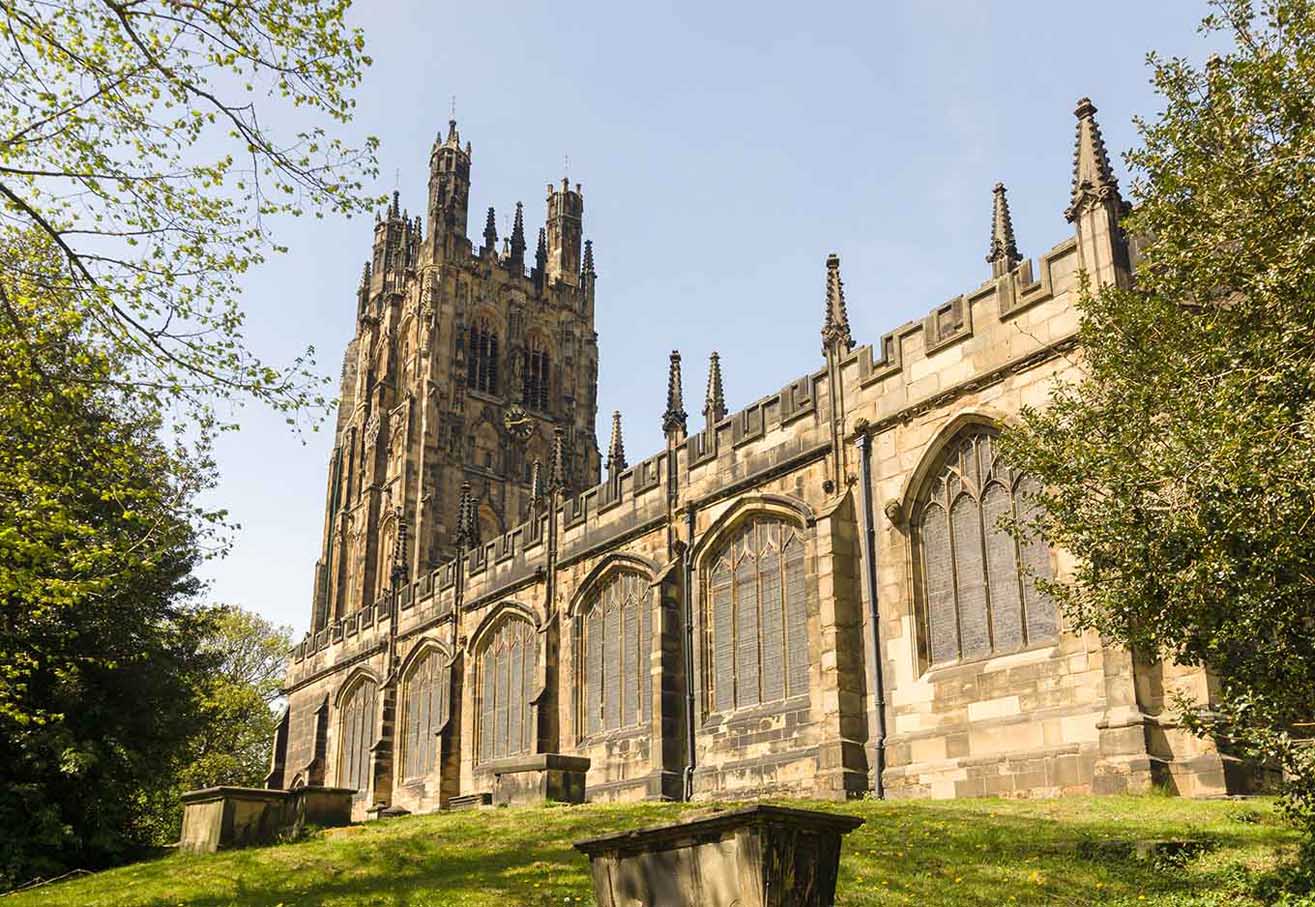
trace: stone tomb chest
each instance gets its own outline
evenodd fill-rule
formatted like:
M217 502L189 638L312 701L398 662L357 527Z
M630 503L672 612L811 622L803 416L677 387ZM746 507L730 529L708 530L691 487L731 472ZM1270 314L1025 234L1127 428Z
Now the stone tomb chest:
M596 899L600 907L828 907L834 903L842 836L860 826L864 820L852 816L763 805L720 812L678 823L578 842L575 847L589 856Z

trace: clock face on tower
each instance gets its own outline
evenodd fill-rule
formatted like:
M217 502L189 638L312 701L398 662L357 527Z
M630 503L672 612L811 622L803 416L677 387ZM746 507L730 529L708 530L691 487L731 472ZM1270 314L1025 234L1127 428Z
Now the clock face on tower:
M520 405L512 405L504 412L504 429L516 440L522 442L528 440L533 431L533 420Z

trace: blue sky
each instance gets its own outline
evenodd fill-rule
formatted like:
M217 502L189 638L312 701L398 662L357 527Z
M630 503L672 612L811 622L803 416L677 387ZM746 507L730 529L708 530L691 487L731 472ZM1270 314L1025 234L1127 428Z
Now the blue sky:
M667 354L677 348L685 355L686 406L699 426L708 353L719 350L732 411L819 366L825 256L840 254L854 336L863 344L986 279L992 184L1005 181L1021 251L1032 258L1071 235L1062 213L1069 193L1076 98L1091 95L1112 154L1134 143L1133 116L1157 109L1144 60L1147 50L1202 59L1207 44L1196 30L1204 0L1061 2L1054 0L895 0L849 4L708 3L468 4L374 1L353 10L375 62L362 85L352 134L381 138L379 193L400 188L403 205L423 214L428 149L455 99L460 131L473 145L470 234L478 237L488 205L495 205L504 234L516 201L524 201L529 234L543 222L545 185L564 173L584 185L585 233L595 245L600 366L599 442L605 445L611 411L622 410L627 451L634 462L660 447ZM229 556L206 566L213 599L237 603L303 631L309 616L313 565L319 551L331 426L297 435L276 415L253 405L236 414L242 429L221 439L216 453L223 478L210 499L240 524ZM248 339L260 354L283 362L313 344L323 373L336 376L353 326L356 282L370 248L371 225L363 220L305 220L282 225L277 238L291 248L247 281Z

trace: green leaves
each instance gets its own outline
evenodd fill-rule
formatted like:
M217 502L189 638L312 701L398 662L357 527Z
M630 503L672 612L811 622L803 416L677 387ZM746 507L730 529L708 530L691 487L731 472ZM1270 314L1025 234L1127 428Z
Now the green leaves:
M1309 811L1315 804L1309 761L1298 758L1291 731L1315 718L1315 531L1315 436L1310 429L1315 403L1315 10L1309 0L1220 0L1206 28L1230 35L1234 49L1199 68L1179 59L1150 58L1164 112L1139 124L1143 144L1126 155L1134 176L1135 207L1124 228L1145 240L1133 290L1104 287L1082 295L1081 376L1056 388L1045 410L1025 412L1022 426L1005 440L1013 457L1047 484L1042 533L1078 557L1073 577L1053 589L1074 624L1123 642L1143 657L1208 667L1216 679L1206 699L1179 702L1188 723L1239 751L1282 762L1297 773L1293 802Z
M87 314L100 342L115 347L132 381L198 419L219 399L253 397L284 411L321 410L322 380L309 357L284 364L265 365L245 347L237 277L278 247L270 230L278 218L306 212L364 213L377 201L360 191L365 179L376 175L375 140L367 138L359 149L326 134L318 122L350 123L353 93L367 64L362 33L343 23L348 3L331 0L266 0L237 4L180 4L164 0L113 2L0 0L0 242L11 246L33 228L46 233L61 253L35 275L45 287L68 293ZM12 272L16 262L0 260L0 272Z

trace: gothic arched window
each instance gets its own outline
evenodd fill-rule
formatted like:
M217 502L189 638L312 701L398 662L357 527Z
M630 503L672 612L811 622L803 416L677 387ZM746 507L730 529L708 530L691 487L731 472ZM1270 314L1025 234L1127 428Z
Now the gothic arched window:
M941 454L916 501L911 521L920 615L928 664L974 659L1019 649L1057 636L1058 625L1054 601L1036 589L1033 577L1050 578L1049 546L1037 537L1020 546L1000 524L1002 519L1031 517L1036 480L1009 467L1000 457L997 431L986 425L972 425L957 435Z
M793 524L773 517L756 516L746 520L714 554L706 572L703 616L705 680L708 710L719 712L758 705L808 693L809 666L803 541Z
M482 763L508 756L531 752L536 738L531 701L534 689L537 660L536 630L525 618L509 615L487 634L478 654L476 669L476 690L478 694L477 761Z
M636 572L622 571L613 574L598 588L576 622L577 646L578 731L581 737L643 725L651 712L650 662L651 658L651 615L649 607L648 581Z
M451 672L441 652L434 648L428 648L417 659L405 676L403 694L404 706L402 728L403 777L407 779L423 778L433 769L438 753L438 731L448 719L449 711Z
M339 731L340 735L339 764L339 785L355 789L354 799L360 799L368 795L370 754L374 727L376 688L375 682L371 678L363 677L357 680L340 707Z
M498 339L496 331L489 323L487 319L480 318L470 327L467 349L467 388L491 394L496 394L498 385Z
M548 410L550 394L550 359L548 351L537 344L532 344L525 352L525 359L523 371L522 402L525 407L543 411Z

